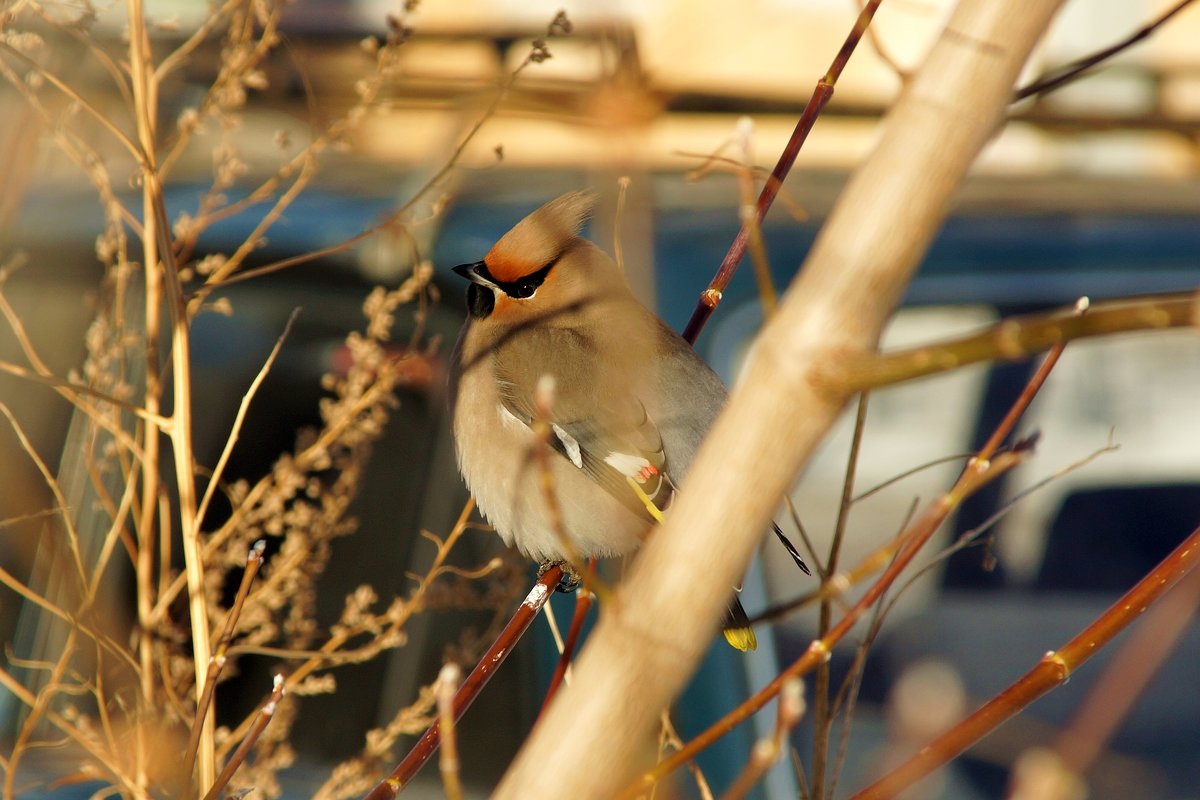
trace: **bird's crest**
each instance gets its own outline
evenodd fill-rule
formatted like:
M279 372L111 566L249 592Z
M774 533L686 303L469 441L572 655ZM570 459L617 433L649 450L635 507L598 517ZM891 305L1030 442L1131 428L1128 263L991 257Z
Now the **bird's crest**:
M579 233L593 206L595 198L591 192L579 191L564 194L540 207L519 222L494 245L484 260L491 275L501 282L515 281L540 269L558 256Z

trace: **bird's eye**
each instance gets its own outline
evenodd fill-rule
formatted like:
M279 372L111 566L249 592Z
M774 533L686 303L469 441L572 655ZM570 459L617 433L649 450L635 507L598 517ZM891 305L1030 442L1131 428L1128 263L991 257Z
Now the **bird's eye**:
M529 282L523 282L516 285L513 290L513 296L520 299L525 299L533 296L537 288L536 284Z

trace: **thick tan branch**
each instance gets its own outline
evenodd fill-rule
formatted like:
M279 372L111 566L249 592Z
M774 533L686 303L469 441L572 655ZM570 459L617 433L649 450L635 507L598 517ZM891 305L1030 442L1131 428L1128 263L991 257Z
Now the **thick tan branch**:
M715 633L731 585L736 584L783 494L840 412L848 395L820 388L813 378L825 363L844 354L870 352L942 219L952 195L975 156L996 128L1021 66L1058 5L1058 0L1030 0L1001 4L983 0L964 0L884 125L882 143L851 180L796 281L754 347L743 377L698 455L672 513L650 541L580 657L574 682L562 691L497 790L499 798L550 796L567 781L578 798L608 798L631 779L641 743L647 741L660 713L682 689Z

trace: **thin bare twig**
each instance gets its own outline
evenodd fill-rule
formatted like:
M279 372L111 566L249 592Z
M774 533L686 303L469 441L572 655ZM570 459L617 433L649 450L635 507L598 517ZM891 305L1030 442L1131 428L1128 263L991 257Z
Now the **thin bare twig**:
M1117 43L1057 69L1016 90L1013 97L1014 102L1053 91L1083 76L1097 66L1136 44L1148 38L1172 18L1193 2L1193 0L1181 0L1169 8L1152 21Z
M6 42L0 40L0 50L17 59L36 72L93 118L114 137L139 164L145 163L145 152L123 131L115 125L110 118L98 109L58 76Z
M671 720L669 710L664 709L661 715L660 724L660 736L659 759L663 757L667 744L676 750L681 749L684 745ZM713 800L713 795L709 784L698 764L693 760L690 760L685 764L694 781L701 800ZM650 800L654 800L656 790L658 786L652 788Z
M830 665L826 662L817 665L814 683L814 706L813 721L814 731L811 776L812 796L819 800L825 797L825 784L829 742L834 715L830 708ZM828 574L837 574L842 543L847 525L854 492L854 483L867 414L869 394L864 392L859 397L852 438L842 489L842 494L826 566ZM819 616L818 638L826 636L832 622L832 597L824 597L821 601Z
M510 72L487 107L458 143L440 168L401 206L361 232L336 245L234 274L215 276L195 293L191 302L195 305L216 288L259 277L321 258L347 251L359 243L394 225L398 225L408 215L418 202L443 181L456 167L467 147L488 120L494 116L521 74L530 65L545 59L544 43L541 48L534 46L521 63ZM551 23L549 30L550 35L570 29Z
M868 27L881 0L868 0L857 17L855 23L826 73L817 84L770 176L765 183L757 201L757 221L761 224L816 120L832 96L836 82L861 38ZM721 300L724 291L744 256L749 239L749 232L744 224L736 237L708 288L704 290L682 334L687 341L694 343Z
M198 750L205 717L211 707L216 685L225 664L230 643L251 585L261 566L266 542L260 539L253 546L247 554L244 572L232 606L229 611L208 668L208 675L201 695L197 702L181 775L181 779L186 782L191 779L196 755Z
M282 675L276 675L273 684L273 690L261 707L256 716L255 722L218 776L209 790L204 796L204 800L218 800L227 784L247 757L260 736L270 722L280 701L285 693L285 681Z
M195 523L198 532L203 523L206 513L239 435L251 402L272 367L300 312L298 307L291 312L281 334L241 400L235 419L221 454L209 480L196 512Z
M778 300L778 294L771 277L771 270L755 198L753 170L753 121L748 117L742 117L738 123L737 139L741 158L741 167L736 172L739 191L739 218L742 226L747 232L747 241L764 319L768 319L774 313Z
M621 176L618 180L618 193L613 228L613 248L615 261L621 274L627 274L625 266L622 236L623 224L628 193L631 183L629 176Z
M857 503L873 495L894 484L925 470L950 462L961 461L971 458L974 454L969 452L946 456L923 463L899 473L864 491L854 497L851 502Z
M383 649L386 642L392 648L404 641L396 637L416 612L421 609L433 581L446 570L445 561L455 545L468 528L468 520L475 507L473 500L468 500L450 532L443 541L422 530L423 535L435 542L437 549L432 565L404 605L401 613L383 619L371 626L374 635L372 643L351 654L341 650L350 639L361 632L356 626L343 626L314 652L275 651L274 655L306 659L286 675L287 688L294 688L318 669L340 662L359 662ZM231 742L244 735L254 723L255 717L250 715L237 726L229 738ZM497 567L499 560L494 560L476 574L481 576ZM219 748L216 755L221 756L227 751ZM254 648L264 652L267 648Z

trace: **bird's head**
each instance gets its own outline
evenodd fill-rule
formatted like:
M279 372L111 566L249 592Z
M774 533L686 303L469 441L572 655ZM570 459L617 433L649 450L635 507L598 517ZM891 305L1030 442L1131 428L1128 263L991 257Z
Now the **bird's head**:
M589 192L570 192L550 201L520 221L498 241L481 261L455 267L454 271L471 282L468 292L468 307L473 320L487 319L503 324L513 324L564 311L593 297L614 279L623 284L613 262L601 250L579 236L579 231L591 211L594 199Z

